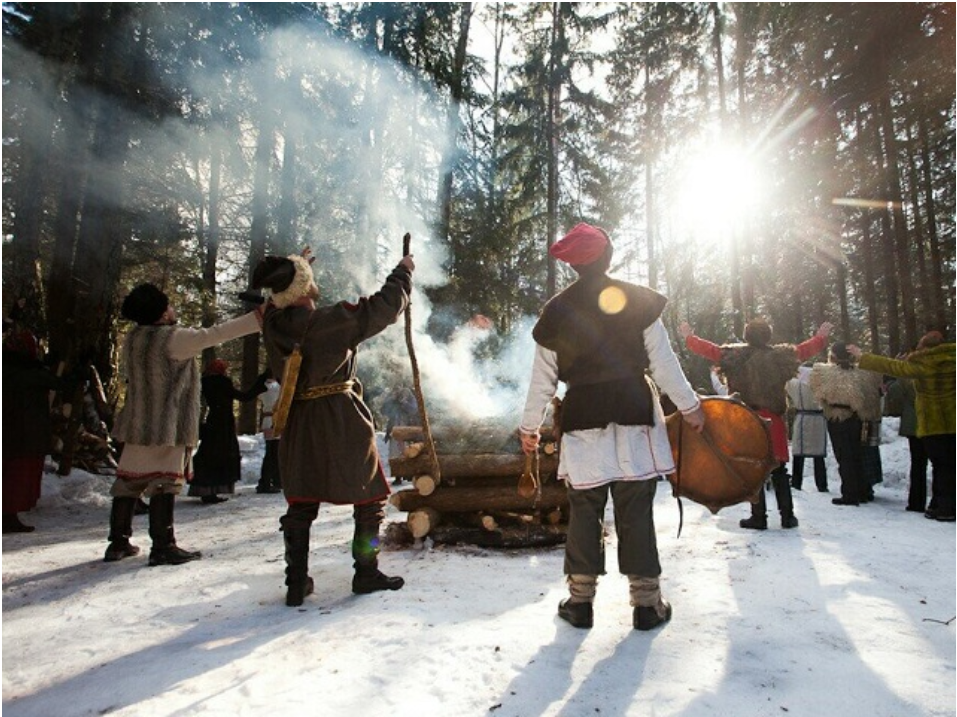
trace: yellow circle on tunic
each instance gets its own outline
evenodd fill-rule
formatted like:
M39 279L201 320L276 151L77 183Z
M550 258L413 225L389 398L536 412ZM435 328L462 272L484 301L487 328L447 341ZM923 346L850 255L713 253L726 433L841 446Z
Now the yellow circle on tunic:
M627 298L623 290L617 287L611 286L603 290L599 297L599 307L603 313L611 315L619 313L624 309L627 303Z

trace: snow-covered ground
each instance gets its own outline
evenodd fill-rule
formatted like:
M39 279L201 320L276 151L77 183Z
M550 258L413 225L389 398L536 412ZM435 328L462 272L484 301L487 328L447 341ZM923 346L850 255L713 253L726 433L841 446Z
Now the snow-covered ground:
M800 529L780 530L773 497L769 498L772 528L758 534L737 527L748 507L725 508L717 515L684 500L684 528L677 538L678 510L667 483L660 483L656 513L665 595L674 605L674 620L656 632L633 631L625 581L615 570L615 531L608 538L610 573L600 581L594 629L578 631L556 618L556 605L564 595L561 548L503 551L433 546L387 551L380 556L383 570L407 579L402 591L361 596L351 594L351 509L324 506L312 534L311 569L317 592L299 609L284 606L283 545L277 522L285 507L281 496L254 493L263 448L259 437L242 437L244 479L229 502L209 507L187 497L176 502L177 538L183 547L203 550L204 559L183 566L147 568L146 515L133 522L142 555L111 564L102 562L108 519L110 478L76 471L67 478L45 475L41 503L23 519L38 527L34 534L3 535L3 712L6 717L96 715L198 715L463 716L616 715L878 717L955 714L955 527L905 511L908 445L896 436L896 419L884 420L883 480L874 503L856 508L830 505L839 482L833 456L827 459L831 494L818 494L807 465L804 492L794 493ZM390 506L387 521L405 519Z

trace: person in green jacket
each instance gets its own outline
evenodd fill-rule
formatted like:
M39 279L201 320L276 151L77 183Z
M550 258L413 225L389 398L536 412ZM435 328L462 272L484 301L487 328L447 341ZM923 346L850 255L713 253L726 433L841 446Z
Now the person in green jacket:
M902 360L866 353L856 346L848 346L849 352L859 359L859 368L894 376L913 379L916 393L917 434L921 439L932 468L932 501L924 515L928 518L949 523L955 521L955 496L957 485L955 477L955 387L957 376L956 344L946 341L939 331L931 331L922 337L915 351Z

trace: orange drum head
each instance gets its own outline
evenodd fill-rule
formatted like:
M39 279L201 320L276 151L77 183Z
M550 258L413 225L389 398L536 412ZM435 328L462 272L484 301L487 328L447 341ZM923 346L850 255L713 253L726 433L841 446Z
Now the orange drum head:
M707 421L703 433L699 434L685 424L679 411L667 417L666 424L677 470L668 477L676 497L686 497L707 507L714 513L724 507L744 502L755 502L769 473L777 464L774 458L768 423L753 410L733 397L704 397L701 404Z

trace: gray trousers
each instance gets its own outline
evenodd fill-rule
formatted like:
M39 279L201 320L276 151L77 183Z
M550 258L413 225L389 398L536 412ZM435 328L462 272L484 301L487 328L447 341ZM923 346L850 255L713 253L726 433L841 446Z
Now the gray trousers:
M570 510L564 564L564 574L595 575L605 574L604 527L604 514L609 492L612 497L616 532L619 540L618 561L620 574L655 578L661 575L653 513L653 504L657 486L655 479L637 481L618 481L594 488L579 490L568 487Z

